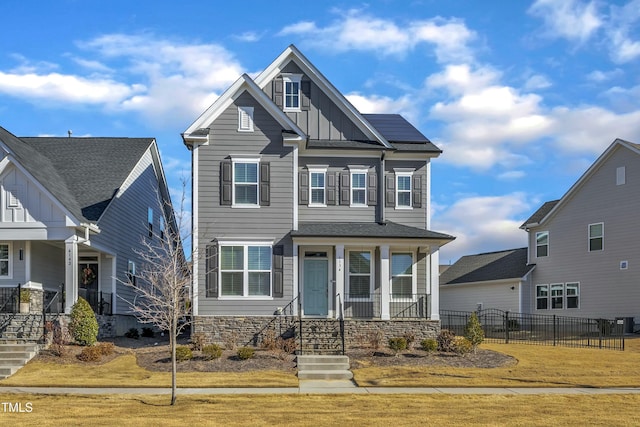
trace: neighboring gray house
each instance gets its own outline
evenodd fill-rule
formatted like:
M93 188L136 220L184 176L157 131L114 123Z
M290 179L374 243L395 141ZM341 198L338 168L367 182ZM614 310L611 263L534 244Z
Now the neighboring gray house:
M637 224L640 211L640 145L616 139L560 200L547 202L520 227L528 232L529 263L536 264L529 288L523 293L525 306L533 313L599 318L640 317L640 229Z
M42 315L43 306L48 312L69 311L80 295L86 299L98 314L119 315L103 321L110 324L110 329L101 334L122 334L132 324L128 306L120 297L130 299L132 291L123 284L143 262L137 252L146 250L142 240L157 239L157 235L175 224L167 187L156 143L153 138L135 138L17 137L0 127L0 313L16 312L13 299L18 286L31 289L31 313Z
M262 329L281 313L336 324L335 319L347 318L347 340L354 339L348 330L356 321L411 319L424 331L438 327L438 250L454 237L430 230L430 161L442 152L401 116L390 114L363 115L292 45L254 79L244 74L182 134L185 143L193 155L193 239L194 247L193 282L194 332L207 334L210 341L222 341L236 333L238 341L257 340Z
M440 310L468 311L475 311L485 309L497 309L519 313L528 311L528 307L524 305L525 299L523 293L528 291L527 284L531 273L535 266L527 264L527 248L516 249L463 256L440 275Z

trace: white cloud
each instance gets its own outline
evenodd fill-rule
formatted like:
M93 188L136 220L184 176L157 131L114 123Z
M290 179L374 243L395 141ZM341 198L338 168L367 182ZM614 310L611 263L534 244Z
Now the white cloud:
M338 11L342 17L325 27L319 27L315 22L305 21L293 24L282 29L277 35L295 35L303 37L303 43L325 49L329 48L333 51L343 52L352 50L378 53L382 55L404 55L413 50L420 44L434 45L434 52L439 62L470 59L472 55L467 44L476 37L475 33L467 28L463 21L456 19L446 19L438 17L428 20L412 21L399 25L392 21L370 15L361 10L352 9L344 12Z
M619 68L617 68L609 71L595 70L591 72L586 76L587 80L595 82L604 82L615 78L621 76L624 72Z
M247 42L254 42L258 41L262 38L263 34L251 31L247 31L237 35L234 35L233 38L240 41Z
M359 112L366 114L383 113L393 113L400 114L411 122L415 123L419 115L419 107L409 94L396 99L390 97L374 95L366 96L357 92L345 95L349 102L351 102Z
M640 19L640 0L633 0L621 7L615 6L611 6L611 18L608 27L608 35L611 45L609 50L612 60L617 63L626 63L634 60L640 57L640 40L634 40L631 34L637 34L637 24Z
M602 18L599 15L596 1L585 2L580 0L537 0L529 9L529 13L540 18L544 21L547 36L557 38L565 38L573 41L584 42L590 38L603 24Z
M528 78L523 87L527 91L531 90L544 89L551 87L552 83L545 76L537 74L539 75L534 75Z
M460 256L491 251L522 247L526 246L526 233L518 228L531 213L531 209L535 207L530 204L526 194L518 192L499 196L471 196L459 198L455 203L441 210L434 215L432 223L434 230L450 234L456 237L454 241L444 246L440 251L440 262L444 264L456 261Z

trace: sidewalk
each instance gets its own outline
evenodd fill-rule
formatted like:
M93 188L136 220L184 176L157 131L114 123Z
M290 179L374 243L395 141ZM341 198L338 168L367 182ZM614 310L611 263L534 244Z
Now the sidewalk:
M300 381L299 387L265 388L178 388L177 393L181 395L263 394L436 394L515 395L554 394L594 395L603 394L640 394L640 388L546 388L524 387L453 387L449 388L441 387L422 387L418 388L402 387L358 387L350 381ZM171 394L171 388L85 388L63 387L13 387L0 387L0 394L5 393L62 394L84 394L89 395L112 394L147 395L156 394Z

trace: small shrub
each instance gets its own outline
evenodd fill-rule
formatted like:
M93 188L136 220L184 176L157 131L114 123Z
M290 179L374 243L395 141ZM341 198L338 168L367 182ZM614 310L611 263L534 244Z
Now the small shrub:
M143 327L141 336L149 338L154 337L154 332L152 328L148 327Z
M126 332L124 333L125 337L132 339L139 339L140 336L137 328L131 328Z
M96 362L100 360L102 356L101 349L97 346L89 346L82 349L80 354L77 355L77 358L82 361L89 362Z
M69 341L68 332L64 326L60 321L47 321L47 329L51 334L51 344L49 350L52 354L58 357L63 357L66 353L66 349L65 344Z
M367 334L367 338L368 344L371 349L377 350L381 348L382 347L382 343L384 336L382 331L378 330L371 332Z
M200 333L193 333L191 337L191 342L194 350L198 351L202 351L205 346L205 338L204 334Z
M262 348L266 349L267 350L273 351L278 349L278 343L275 332L272 330L267 330L263 335L263 336L261 344Z
M474 311L470 317L465 327L464 333L464 337L468 340L472 347L472 352L476 350L478 345L481 344L484 339L484 332L481 325L477 315Z
M99 329L95 314L87 301L81 297L79 297L77 302L73 305L70 316L71 320L69 326L69 328L74 339L78 344L86 346L92 346L97 340Z
M279 337L276 341L276 343L277 349L284 353L289 354L294 354L297 348L297 344L295 338L291 338L285 339L281 337Z
M427 352L435 352L438 348L438 344L436 340L434 339L425 339L421 341L421 349Z
M224 343L226 349L229 350L235 350L237 346L238 336L238 334L234 331L233 331L225 338Z
M405 347L409 350L411 350L415 341L415 334L411 333L412 332L408 332L403 335L404 339L405 337L407 347Z
M247 360L254 357L255 353L254 349L250 347L242 347L237 350L237 355L240 360Z
M475 350L473 345L467 338L463 337L457 337L454 341L454 351L456 354L463 355L469 354Z
M111 342L100 342L95 345L95 349L96 347L100 352L102 356L108 356L114 353L114 344Z
M455 346L454 341L455 337L455 333L446 329L442 329L437 338L437 350L441 352L455 352Z
M193 358L193 354L191 349L187 346L177 346L176 349L176 359L178 362L182 362L190 360Z
M405 337L398 337L394 338L390 338L388 342L388 347L392 350L397 354L399 352L407 349L407 341Z
M30 301L31 294L30 289L20 289L20 302L23 303L29 303Z
M206 345L202 347L202 354L205 360L211 360L220 358L222 355L222 349L219 345L215 344L209 344L211 345Z

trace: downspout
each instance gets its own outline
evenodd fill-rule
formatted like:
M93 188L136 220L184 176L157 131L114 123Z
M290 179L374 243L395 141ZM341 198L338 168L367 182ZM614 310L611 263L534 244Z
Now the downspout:
M379 176L378 191L378 202L379 200L378 218L377 223L381 224L385 223L386 219L385 210L386 201L385 196L385 152L383 151L380 158L379 168L380 168Z

